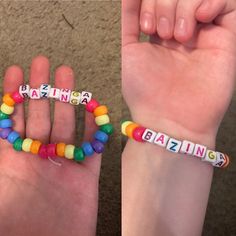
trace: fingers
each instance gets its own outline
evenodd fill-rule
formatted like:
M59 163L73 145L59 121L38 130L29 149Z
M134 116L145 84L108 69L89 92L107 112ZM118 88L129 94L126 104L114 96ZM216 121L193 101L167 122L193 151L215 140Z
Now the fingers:
M44 99L36 100L30 99L29 104L28 113L28 117L26 127L26 136L34 139L38 139L46 144L49 140L50 128L51 128L50 119L50 105L48 99L42 100ZM31 88L39 88L41 84L49 84L49 76L50 72L49 67L49 62L47 58L42 56L37 56L39 57L34 58L31 65L30 77L30 81L29 81Z
M54 110L54 118L51 136L51 143L62 142L64 142L68 144L72 144L74 143L75 133L75 113L74 106L70 104L61 102L56 100ZM69 67L65 66L61 66L56 70L55 77L55 87L61 89L63 88L74 89L75 84L74 79L74 75L73 70Z
M138 41L139 39L140 30L139 29L139 24L140 6L141 0L122 0L122 45L124 46L130 43L134 43Z
M21 68L17 66L12 66L8 68L5 74L3 86L4 94L7 93L11 93L17 91L18 91L20 84L21 86L24 82L23 76L23 72ZM24 135L25 130L24 113L24 109L23 104L17 104L16 103L15 108L13 115L11 116L14 123L14 129L20 133L22 135Z
M150 0L148 1L142 1L141 11L140 16L140 26L143 33L151 35L155 33L157 29L156 28L156 0Z

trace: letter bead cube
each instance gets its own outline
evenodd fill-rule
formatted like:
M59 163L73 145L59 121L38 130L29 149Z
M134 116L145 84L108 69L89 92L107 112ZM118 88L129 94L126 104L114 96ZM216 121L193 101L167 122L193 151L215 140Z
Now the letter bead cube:
M56 88L51 88L49 92L49 98L51 98L59 100L60 96L60 89Z
M203 159L205 156L207 148L205 146L198 144L196 144L194 150L193 155L195 156Z
M167 145L166 149L171 152L178 153L180 149L182 142L178 140L171 138L170 138L167 144Z
M86 91L82 91L81 96L80 103L84 105L85 105L90 101L92 97L92 93Z
M215 151L209 150L207 150L206 153L205 157L201 160L204 161L208 162L213 163L217 160L217 156Z
M154 140L157 134L157 133L149 129L146 129L143 134L142 136L142 140L148 142L152 143Z
M30 92L30 86L28 85L21 85L19 88L19 92L22 97L25 98L29 98Z
M71 93L70 100L70 104L75 105L79 105L80 103L80 96L81 96L79 92L75 91L72 91Z
M154 140L154 143L160 146L165 147L166 147L167 143L169 139L169 138L170 137L165 134L161 133L157 133L157 134Z
M70 102L71 90L67 89L61 89L60 91L60 95L59 100L62 102L66 102L66 103Z
M49 96L51 86L48 84L42 84L40 87L40 97L43 98L48 98Z
M226 164L227 160L227 159L223 153L217 152L216 153L216 160L212 165L216 167L220 167L219 168L224 166Z
M182 142L181 150L180 148L180 153L186 154L188 155L192 155L194 150L195 144L189 141L185 140Z
M30 94L29 95L31 99L40 99L40 90L38 89L30 89Z

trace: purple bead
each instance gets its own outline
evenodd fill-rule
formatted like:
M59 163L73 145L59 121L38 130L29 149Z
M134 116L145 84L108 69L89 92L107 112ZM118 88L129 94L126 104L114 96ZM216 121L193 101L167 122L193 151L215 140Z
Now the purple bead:
M93 148L96 153L102 153L104 149L104 144L101 142L97 140L93 140L91 143L91 144Z
M12 132L12 129L10 128L4 128L6 129L2 129L0 132L0 137L3 139L7 139L8 135Z

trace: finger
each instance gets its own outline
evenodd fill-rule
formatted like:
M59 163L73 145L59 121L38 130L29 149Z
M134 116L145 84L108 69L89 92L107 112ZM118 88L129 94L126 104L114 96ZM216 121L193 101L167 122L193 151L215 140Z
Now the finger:
M218 25L230 30L235 33L236 31L235 27L236 15L236 3L234 0L228 1L230 0L204 0L197 10L196 13L196 19L201 22L206 23L212 22L213 21Z
M51 138L51 142L53 143L60 142L64 142L68 144L72 144L74 143L75 135L75 110L73 105L66 103L61 102L56 100L54 110L54 119L52 129ZM73 90L75 85L74 76L73 70L69 67L65 66L61 66L56 70L55 77L55 87L60 89L65 88L72 90L72 88Z
M155 33L156 31L156 16L155 12L156 6L156 0L143 0L142 3L141 7L140 20L140 26L143 33L151 35Z
M156 11L157 23L157 31L160 38L165 39L171 39L173 36L174 27L175 21L175 17L177 1L169 0L166 0L162 1L157 1Z
M50 104L48 99L43 100L45 99L35 100L32 99L29 101L28 116L26 127L26 136L34 139L38 139L43 142L47 143L49 139L50 130L51 126L50 121ZM30 78L30 86L33 88L39 88L41 84L48 84L49 82L50 67L49 62L47 58L42 56L37 56L39 57L34 58L31 65Z
M20 84L21 86L24 82L23 76L23 72L21 68L15 65L8 68L5 74L3 86L4 93L12 93L19 90ZM23 137L25 130L24 113L24 109L23 104L15 104L14 112L12 116L11 117L13 121L14 125L14 129L20 133Z
M176 40L182 43L186 42L191 39L193 35L195 30L196 24L195 14L196 10L201 3L201 1L199 0L190 1L180 0L177 5L176 12L176 16L174 34Z
M139 39L140 30L139 29L139 20L140 8L141 0L123 0L122 3L122 45L124 46L130 43L133 43L138 41Z

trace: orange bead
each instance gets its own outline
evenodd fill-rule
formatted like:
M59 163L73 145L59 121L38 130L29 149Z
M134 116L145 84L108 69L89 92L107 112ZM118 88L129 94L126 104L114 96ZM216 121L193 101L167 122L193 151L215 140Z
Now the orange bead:
M94 115L95 117L104 115L108 113L108 109L107 106L101 105L102 106L98 106L94 111Z
M66 156L65 155L65 151L66 145L65 143L58 143L56 147L56 152L57 156L62 157Z
M134 123L131 123L133 124L129 124L126 128L125 131L127 135L129 138L133 138L133 133L136 128L140 126Z
M15 104L15 102L9 93L8 93L4 95L3 98L3 102L9 106L14 106Z
M40 141L36 140L35 139L32 143L30 148L30 152L34 154L38 154L40 147L42 144Z
M226 160L226 161L224 165L223 164L223 168L225 168L229 165L230 161L230 158L225 154L224 153Z

